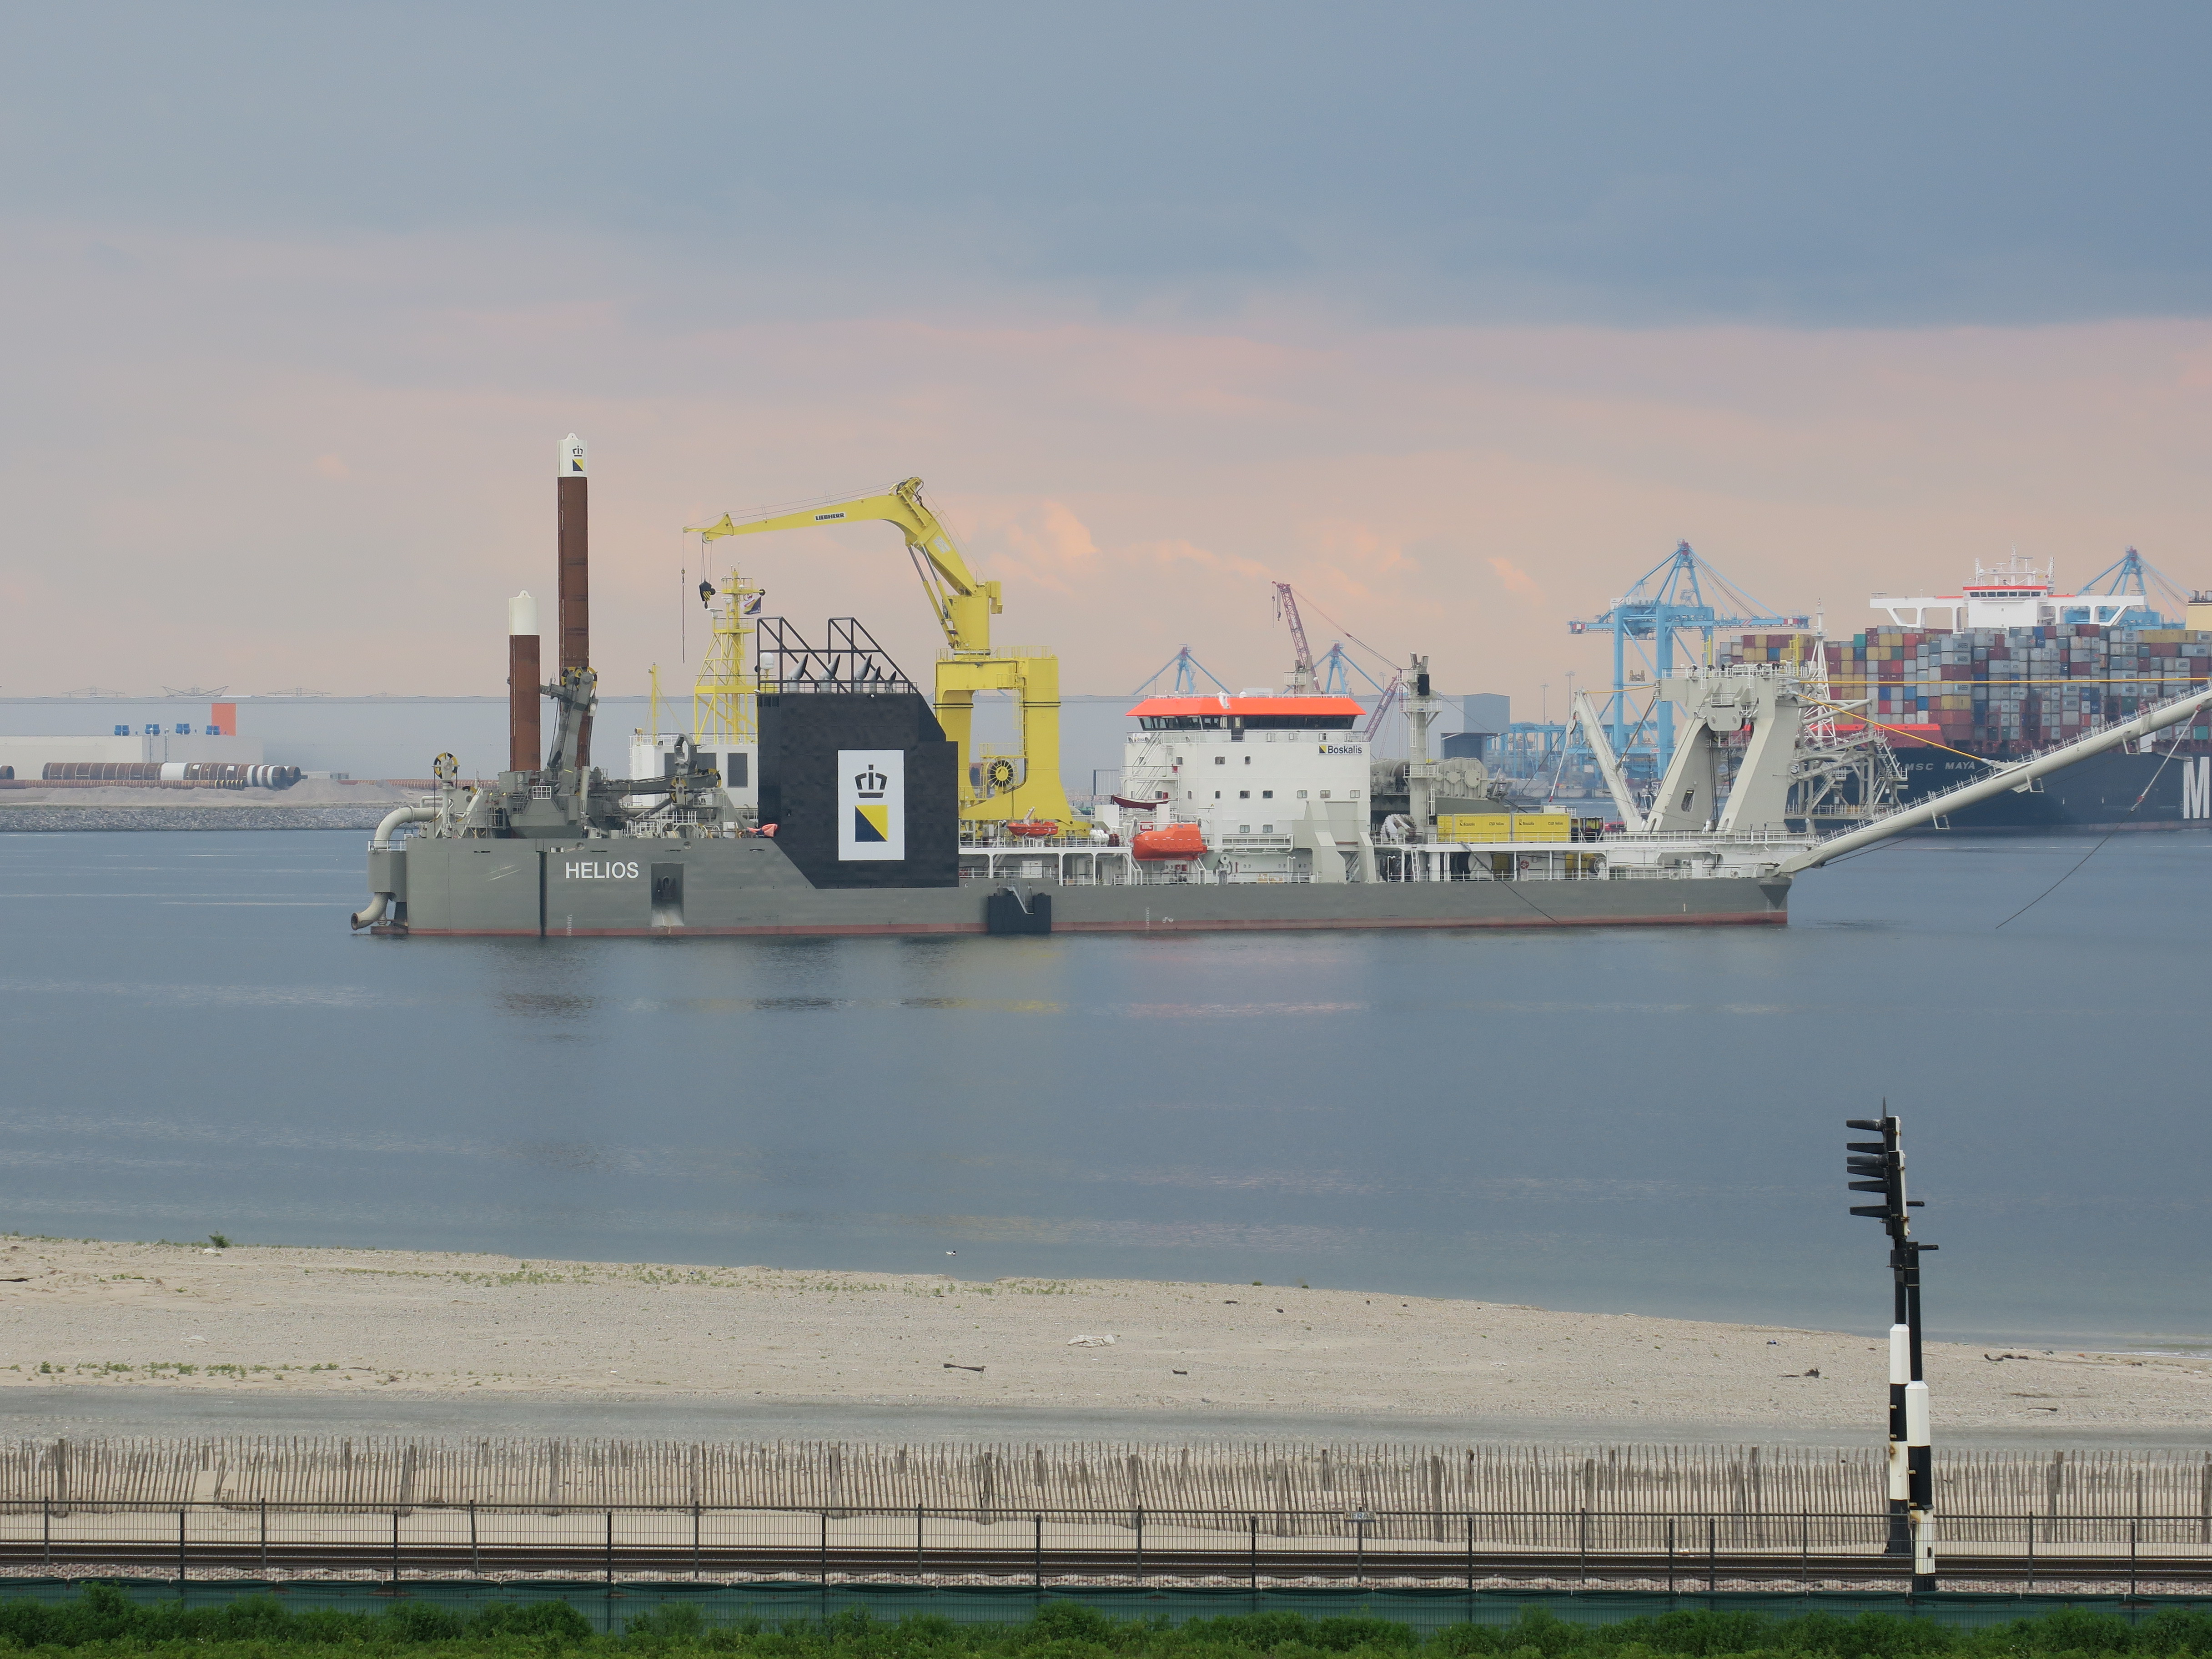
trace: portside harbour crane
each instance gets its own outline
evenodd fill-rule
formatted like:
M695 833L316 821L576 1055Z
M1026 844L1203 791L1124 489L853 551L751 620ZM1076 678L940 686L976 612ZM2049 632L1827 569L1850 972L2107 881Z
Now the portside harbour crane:
M899 527L947 645L935 665L933 706L936 717L957 750L963 828L988 823L1052 821L1067 832L1075 818L1060 778L1059 663L1053 654L1002 653L990 644L990 617L1002 611L1000 584L975 577L951 535L923 498L921 480L910 477L884 494L823 503L794 512L735 522L727 513L714 525L691 528L705 539L878 520ZM971 770L974 697L978 691L1010 691L1020 700L1020 752L1013 756L991 755L980 781Z
M1626 764L1641 761L1656 774L1665 770L1674 756L1674 716L1663 700L1656 710L1656 733L1650 747L1640 757L1631 742L1626 648L1633 643L1652 683L1676 672L1678 635L1698 635L1696 661L1710 665L1716 630L1770 627L1802 629L1811 625L1808 616L1778 616L1736 588L1686 542L1639 579L1607 611L1593 619L1569 621L1570 634L1610 633L1613 637L1613 689L1605 709L1613 751Z
M1181 647L1176 654L1144 680L1131 695L1137 699L1157 696L1188 696L1204 694L1197 681L1201 676L1213 685L1217 693L1228 696L1230 689L1195 657L1188 643ZM1164 691L1159 688L1160 680L1172 675L1171 689Z
M2114 598L2134 597L2142 601L2142 612L2128 617L2124 626L2182 626L2178 619L2186 616L2191 597L2135 549L2129 546L2119 559L2081 586L2082 595L2099 594ZM2063 614L2062 620L2092 620L2089 611Z
M1274 582L1276 615L1288 628L1294 651L1294 662L1289 693L1300 696L1310 694L1315 688L1316 667L1298 607L1295 591L1289 582Z
M1293 647L1294 661L1288 694L1356 696L1350 678L1354 673L1365 682L1377 700L1363 730L1363 739L1371 743L1401 697L1404 670L1395 667L1388 684L1378 682L1346 653L1342 641L1334 643L1317 662L1312 654L1296 593L1291 583L1273 582L1276 617L1286 625ZM1381 660L1380 654L1355 639L1353 642Z

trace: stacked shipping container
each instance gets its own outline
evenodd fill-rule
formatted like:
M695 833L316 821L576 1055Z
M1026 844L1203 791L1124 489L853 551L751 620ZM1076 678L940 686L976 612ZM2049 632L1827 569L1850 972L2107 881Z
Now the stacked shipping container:
M2212 633L2177 629L2107 629L2085 623L2027 629L1958 630L1877 627L1825 647L1832 695L1842 703L1868 699L1872 717L1905 740L1917 737L1990 757L2027 752L2075 738L2104 720L2124 718L2205 682L2212 668ZM1715 642L1720 664L1802 661L1819 644L1814 635L1798 634L1752 634ZM2203 752L2212 730L2198 723L2185 733L2184 752Z

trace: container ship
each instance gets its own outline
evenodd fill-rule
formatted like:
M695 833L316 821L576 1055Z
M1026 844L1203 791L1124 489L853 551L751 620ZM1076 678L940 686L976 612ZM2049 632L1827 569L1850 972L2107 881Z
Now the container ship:
M2212 669L2212 603L2191 602L2181 628L2165 627L2138 597L2058 592L2050 565L2039 569L2017 557L1996 567L1980 565L1957 593L1911 599L1876 595L1870 605L1888 619L1844 641L1821 642L1802 635L1754 634L1715 643L1721 665L1785 664L1820 649L1833 700L1870 718L1886 738L1898 772L1894 799L1915 803L2007 763L2205 686ZM1946 815L1955 830L2036 832L2172 829L2212 825L2212 728L2203 716L2080 762L2036 790L2002 793ZM1821 828L1847 821L1821 817Z
M1139 703L1122 796L1096 820L1072 811L1059 778L1057 659L990 641L1000 587L975 577L913 478L877 495L699 528L710 539L873 519L901 528L947 642L925 696L855 617L832 618L817 647L785 619L757 617L760 592L737 579L701 585L717 639L694 731L669 741L641 732L619 778L591 761L598 676L589 662L586 451L572 434L558 450L558 664L542 674L534 605L523 597L508 611L509 764L493 784L464 783L451 754L437 757L435 793L386 816L368 848L368 902L350 924L380 938L1001 934L1783 924L1793 879L1836 857L2007 792L2032 791L2093 757L2203 718L2212 690L2188 689L2060 743L1981 768L1983 775L1824 836L1802 822L1808 790L1835 791L1862 777L1875 744L1838 736L1826 689L1802 662L1704 665L1655 687L1680 714L1673 755L1650 803L1634 801L1585 696L1577 698L1620 819L1520 809L1487 795L1474 770L1431 757L1428 734L1440 711L1424 656L1407 664L1405 811L1376 813L1376 768L1352 700L1311 693L1162 698ZM975 694L1012 692L1022 710L1017 753L971 742ZM543 704L557 711L550 741L540 745Z

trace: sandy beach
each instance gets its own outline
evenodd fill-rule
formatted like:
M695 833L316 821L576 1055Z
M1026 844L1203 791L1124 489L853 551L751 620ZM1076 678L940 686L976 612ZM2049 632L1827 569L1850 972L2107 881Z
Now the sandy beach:
M234 1248L10 1238L0 1249L0 1387L80 1399L111 1419L131 1395L216 1395L386 1413L407 1400L523 1403L557 1408L734 1398L768 1409L799 1405L1002 1413L1012 1433L1024 1413L1106 1413L1134 1425L1247 1413L1409 1421L1534 1419L1656 1437L1717 1430L1862 1439L1882 1396L1884 1356L1877 1340L1851 1334L1579 1313L1372 1292L1245 1285L936 1278L362 1250ZM1951 1429L2146 1432L2193 1441L2212 1417L2212 1361L1933 1344L1926 1363L1941 1420Z

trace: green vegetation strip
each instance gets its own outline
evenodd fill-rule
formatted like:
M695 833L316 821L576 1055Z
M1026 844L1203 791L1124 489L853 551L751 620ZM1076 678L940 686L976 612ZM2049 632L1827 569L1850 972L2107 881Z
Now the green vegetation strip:
M311 1585L207 1600L211 1585L179 1598L173 1586L37 1583L0 1604L0 1649L86 1655L189 1652L210 1659L273 1659L289 1654L404 1654L418 1659L556 1654L853 1656L857 1659L1106 1659L1112 1655L1203 1659L1209 1656L1498 1656L1498 1659L1712 1659L1723 1656L1804 1656L1808 1659L2005 1659L2008 1656L2212 1656L2212 1607L2204 1598L2130 1602L1973 1595L1925 1597L1894 1611L1776 1613L1807 1601L1763 1593L1681 1599L1623 1593L1578 1596L1414 1592L1260 1592L1261 1611L1223 1611L1254 1599L1243 1592L1091 1592L1079 1598L950 1588L877 1594L872 1599L910 1609L887 1618L845 1590L797 1586L627 1588L616 1595L590 1586L412 1586L374 1612L286 1604L317 1598L357 1601L375 1593L370 1585ZM1973 1622L2033 1602L2048 1608L2034 1616ZM1278 1605L1300 1600L1322 1616Z

